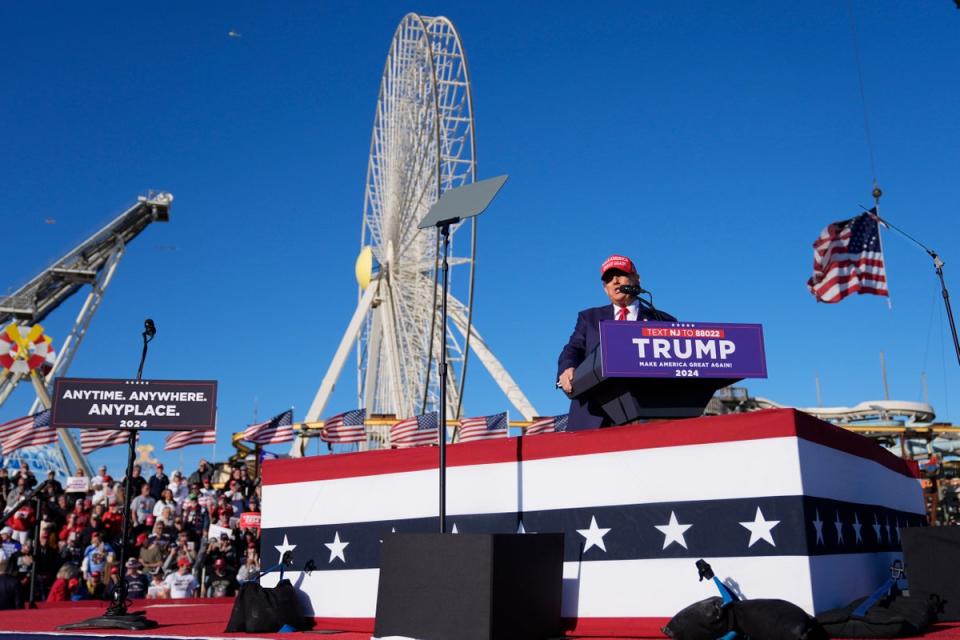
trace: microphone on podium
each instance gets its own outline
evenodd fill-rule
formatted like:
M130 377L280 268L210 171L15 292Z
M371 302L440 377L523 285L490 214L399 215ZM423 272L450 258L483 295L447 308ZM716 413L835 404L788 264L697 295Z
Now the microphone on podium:
M637 296L642 294L646 294L650 293L650 292L637 285L622 285L618 288L620 292L628 295Z

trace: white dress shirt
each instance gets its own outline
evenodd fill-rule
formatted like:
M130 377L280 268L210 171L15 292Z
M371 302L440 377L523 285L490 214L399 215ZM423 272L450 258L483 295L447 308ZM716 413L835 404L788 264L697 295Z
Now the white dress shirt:
M627 306L627 321L637 321L639 314L639 310L640 304L638 300L634 300L631 304ZM615 304L613 305L614 311L614 321L619 318L621 306Z

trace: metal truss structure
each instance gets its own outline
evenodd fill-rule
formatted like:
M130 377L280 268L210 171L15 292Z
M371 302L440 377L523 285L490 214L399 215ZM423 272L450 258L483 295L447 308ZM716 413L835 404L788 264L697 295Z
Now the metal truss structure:
M169 211L173 198L170 193L152 193L138 198L137 202L12 294L0 301L0 328L12 322L21 325L34 325L41 322L60 305L87 285L90 289L69 334L58 347L56 357L51 367L45 371L42 381L49 395L54 378L66 374L112 279L129 243L154 221L165 222L169 220ZM52 447L30 447L18 451L17 456L36 468L57 470L65 475L67 471L64 453ZM76 467L91 473L88 462L68 430L60 429L60 443ZM11 375L0 381L0 406L4 403L23 376ZM37 412L44 403L38 396L29 413Z
M477 231L476 218L454 227L448 344L439 345L438 238L434 231L420 231L416 225L445 191L476 181L476 144L469 73L459 34L448 18L406 14L395 32L384 67L374 118L365 193L358 278L360 285L357 308L304 420L311 423L319 420L352 349L356 344L357 402L369 415L392 414L402 418L437 409L440 394L437 367L440 349L446 349L449 365L448 416L460 416L469 353L474 353L522 416L530 420L537 412L473 327L472 314ZM371 251L378 270L361 268L365 251ZM290 450L298 456L304 443L297 441Z

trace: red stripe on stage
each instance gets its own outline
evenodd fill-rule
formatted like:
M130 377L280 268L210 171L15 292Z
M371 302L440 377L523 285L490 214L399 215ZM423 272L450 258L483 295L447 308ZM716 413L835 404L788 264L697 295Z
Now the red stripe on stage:
M665 637L661 630L671 619L662 617L634 618L598 617L594 618L564 619L561 624L567 636L588 637L657 638ZM313 617L315 623L314 632L321 630L374 633L375 619L371 618L325 618Z
M510 462L623 451L796 436L848 454L876 462L907 477L918 477L915 466L886 451L867 438L832 425L793 409L772 409L748 413L648 423L605 429L498 439L470 443L447 445L447 467ZM263 464L263 484L270 485L427 470L437 468L439 453L436 447L419 447L414 449L382 450L267 461Z

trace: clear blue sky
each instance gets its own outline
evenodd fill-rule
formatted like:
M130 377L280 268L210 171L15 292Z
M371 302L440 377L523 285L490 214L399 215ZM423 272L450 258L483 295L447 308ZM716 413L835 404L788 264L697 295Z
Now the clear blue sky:
M357 253L370 132L382 67L393 31L406 11L449 16L460 30L472 72L480 176L510 173L509 183L481 222L475 324L542 414L565 412L565 399L553 386L557 354L571 331L577 310L604 301L596 271L604 256L617 251L634 257L659 306L684 319L763 323L770 379L748 382L752 393L799 406L815 405L815 375L822 380L824 404L841 405L883 397L878 353L886 351L892 397L921 400L921 372L928 373L930 399L942 420L960 421L960 376L929 257L894 234L884 236L893 310L880 297L862 296L834 305L816 304L804 286L811 269L811 243L826 223L851 216L870 201L871 177L847 2L388 3L234 2L4 3L0 8L0 178L5 236L3 291L14 289L150 189L168 190L176 196L169 225L154 225L133 243L69 373L76 376L125 377L136 373L143 317L153 317L159 330L146 367L146 377L220 380L220 459L227 451L230 434L250 422L256 404L262 419L293 405L299 419L306 411L356 302L353 263ZM960 167L960 13L951 0L854 3L883 214L941 252L960 312L960 228L957 184ZM470 415L508 408L486 374L472 368L465 405ZM58 345L66 335L81 301L75 298L44 323ZM26 385L0 410L0 420L23 415L32 398ZM327 415L354 407L349 376L328 405ZM121 447L92 455L120 471ZM181 456L187 470L210 448L190 447Z

